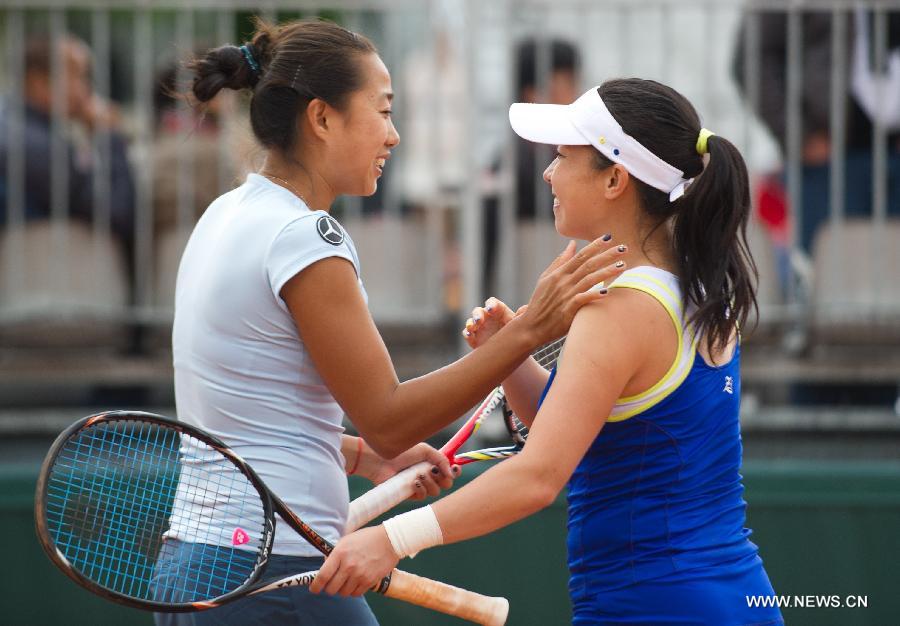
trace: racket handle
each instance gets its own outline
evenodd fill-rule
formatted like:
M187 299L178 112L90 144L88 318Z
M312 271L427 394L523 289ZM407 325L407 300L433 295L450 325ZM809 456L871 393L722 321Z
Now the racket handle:
M430 471L431 464L427 462L421 462L403 470L384 482L375 487L351 502L349 507L348 518L345 529L345 534L351 533L415 494L413 483L417 475Z
M395 569L391 576L391 582L384 595L487 626L503 626L507 618L510 603L504 597L490 597L444 583L429 579Z

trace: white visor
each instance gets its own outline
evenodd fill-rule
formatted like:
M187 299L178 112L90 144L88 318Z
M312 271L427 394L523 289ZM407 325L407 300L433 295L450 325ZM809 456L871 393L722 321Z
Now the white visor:
M662 160L625 132L608 110L599 95L597 87L593 87L571 104L565 105L518 103L512 104L509 111L509 117L512 128L521 137L532 142L556 145L591 145L609 159L624 166L629 173L641 181L669 194L670 202L680 198L693 179L685 179L683 172Z

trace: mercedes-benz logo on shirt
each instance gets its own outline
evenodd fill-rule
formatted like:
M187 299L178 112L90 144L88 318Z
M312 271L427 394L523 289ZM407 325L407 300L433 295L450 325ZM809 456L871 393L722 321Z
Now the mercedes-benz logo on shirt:
M322 239L328 243L335 246L341 245L344 240L344 234L340 226L336 220L330 216L321 216L317 222L317 230Z

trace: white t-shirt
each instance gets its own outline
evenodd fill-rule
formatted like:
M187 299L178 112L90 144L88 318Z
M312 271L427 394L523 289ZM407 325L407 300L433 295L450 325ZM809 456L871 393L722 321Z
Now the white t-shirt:
M271 490L315 530L334 543L341 535L347 515L349 494L340 447L343 412L319 376L299 336L294 322L279 292L288 280L318 260L335 256L347 259L361 276L357 253L351 240L333 217L322 211L312 211L291 192L261 176L251 173L243 185L219 198L206 210L189 239L177 276L173 344L176 402L179 419L219 437L249 463ZM221 503L199 502L182 490L174 511L169 536L184 540L214 543L207 533L221 537L220 545L228 545L235 529ZM321 554L282 522L275 535L274 553L313 557ZM213 508L222 528L205 528L202 521L212 519Z

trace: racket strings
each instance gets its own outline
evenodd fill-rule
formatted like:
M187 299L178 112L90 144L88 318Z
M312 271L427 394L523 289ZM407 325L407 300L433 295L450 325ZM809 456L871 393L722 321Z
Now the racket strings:
M564 344L566 337L564 336L539 348L532 356L537 362L546 369L550 369L555 365Z
M170 527L165 533L167 540L158 560L155 596L169 602L195 601L215 598L235 590L249 579L259 558L264 524L264 512L256 490L243 474L238 471L231 462L217 451L192 437L182 435L179 453L181 461L180 478L174 501ZM246 540L242 550L228 547ZM253 553L245 548L255 548Z
M127 485L115 477L121 472L115 468L122 465L121 456L106 437L78 437L70 441L59 457L48 485L47 512L51 531L56 530L56 543L65 555L83 574L101 585L111 587L110 578L117 574L123 579L119 585L132 585L146 575L147 563L133 547L142 541L140 524L121 503L134 497ZM115 465L100 467L91 473L83 471L96 458L106 458ZM154 502L145 495L137 504L150 512ZM97 495L108 494L102 502ZM140 460L136 464L140 468Z
M83 576L105 588L132 598L180 603L216 598L238 588L254 574L263 547L264 509L255 487L226 457L197 440L164 426L134 421L100 422L81 431L65 442L48 476L46 491L46 519L48 531L60 554ZM235 541L226 530L232 524L241 529L241 550L231 546ZM221 518L227 508L229 516Z

